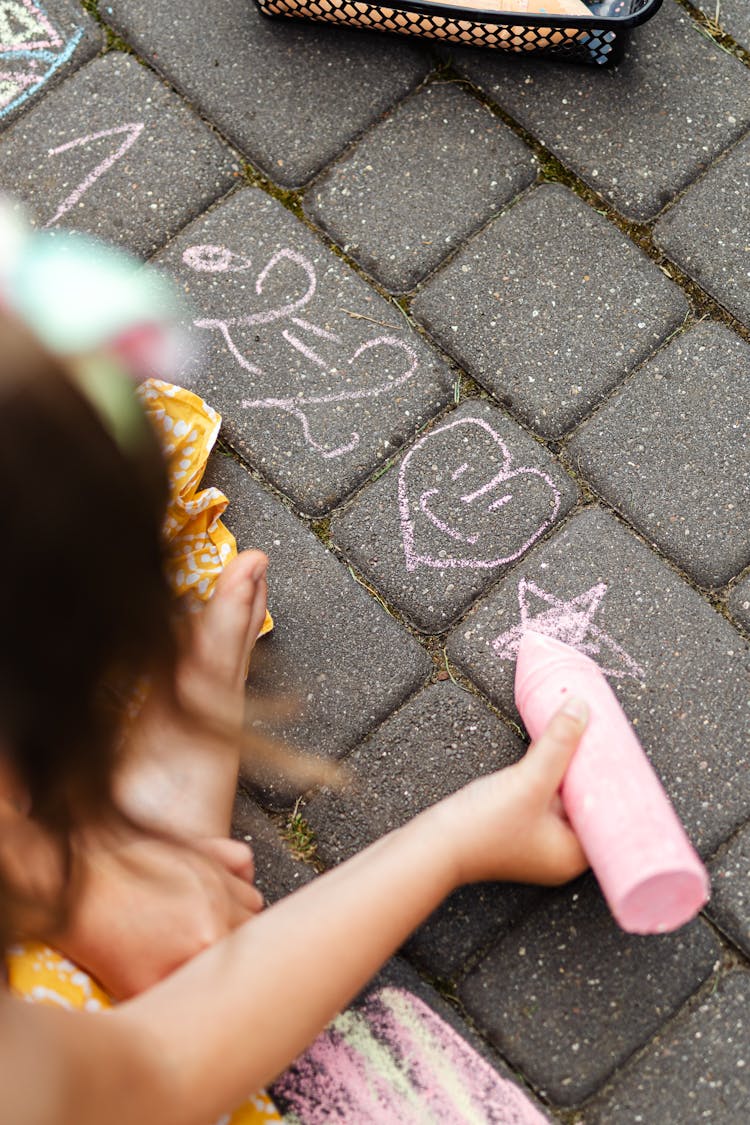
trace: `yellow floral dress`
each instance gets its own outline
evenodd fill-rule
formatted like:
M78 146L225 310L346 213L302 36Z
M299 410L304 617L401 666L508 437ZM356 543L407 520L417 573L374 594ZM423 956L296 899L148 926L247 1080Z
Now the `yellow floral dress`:
M168 544L167 570L171 584L188 608L196 608L211 596L216 581L224 566L238 554L234 538L220 520L229 501L216 487L199 490L206 464L220 429L221 417L195 394L159 380L146 380L136 391L160 437L166 454L171 496L163 530ZM8 982L12 991L30 1001L51 1004L74 1010L107 1011L114 1003L93 978L53 949L38 943L21 943L7 951ZM283 1121L269 1097L263 1091L251 1097L233 1113L222 1118L216 1125L257 1125ZM268 632L274 625L268 612L260 634Z

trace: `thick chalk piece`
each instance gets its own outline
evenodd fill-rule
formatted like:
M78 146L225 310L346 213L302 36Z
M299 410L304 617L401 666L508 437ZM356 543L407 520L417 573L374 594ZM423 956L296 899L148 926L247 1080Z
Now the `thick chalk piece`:
M563 806L585 852L615 919L625 931L642 934L664 933L675 929L692 919L709 898L708 874L691 844L669 800L603 673L593 660L560 641L528 631L519 646L515 680L515 702L532 739L536 739L568 697L583 698L590 710L589 722L561 787Z

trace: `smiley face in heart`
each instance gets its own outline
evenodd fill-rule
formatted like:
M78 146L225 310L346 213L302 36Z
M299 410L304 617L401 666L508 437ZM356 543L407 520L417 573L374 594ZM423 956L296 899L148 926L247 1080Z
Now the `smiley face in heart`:
M490 569L518 559L552 524L560 508L560 493L550 477L536 467L513 467L510 452L501 438L483 418L463 417L452 420L427 434L411 448L402 461L398 481L399 511L407 571L423 566L441 569L448 567Z

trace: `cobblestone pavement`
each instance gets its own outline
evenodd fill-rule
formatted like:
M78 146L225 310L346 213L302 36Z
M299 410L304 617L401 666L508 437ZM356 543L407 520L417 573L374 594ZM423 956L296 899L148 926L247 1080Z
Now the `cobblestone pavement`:
M285 794L240 792L236 830L255 839L262 889L274 900L472 777L516 759L524 750L512 695L513 641L520 621L564 619L597 644L614 686L713 876L713 899L702 916L672 936L636 939L616 929L590 876L556 892L488 884L458 892L409 942L387 971L407 980L552 1120L589 1123L750 1121L750 790L747 782L750 680L750 24L744 0L667 0L655 18L633 32L621 65L608 71L261 17L251 1L102 0L80 6L70 0L0 2L0 186L26 201L37 222L98 233L166 267L189 296L202 353L183 378L223 412L225 456L215 456L211 476L231 495L230 522L241 543L269 551L275 633L259 647L255 681L304 702L288 731L303 745L349 761L359 785L350 793L307 793L292 815ZM500 475L504 504L486 503L484 486Z

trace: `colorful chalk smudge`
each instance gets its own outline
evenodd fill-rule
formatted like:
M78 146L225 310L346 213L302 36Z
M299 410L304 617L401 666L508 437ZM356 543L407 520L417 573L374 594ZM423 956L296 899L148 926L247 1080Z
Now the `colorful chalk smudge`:
M257 275L254 285L256 297L262 298L269 278L281 265L297 267L300 284L299 294L280 305L259 309L243 316L228 318L197 318L193 324L199 329L219 332L229 352L240 367L251 375L263 377L265 371L244 354L235 340L235 330L281 323L281 336L285 343L326 376L334 386L342 374L337 362L346 368L355 368L346 378L347 383L358 376L356 367L360 359L368 368L360 372L363 383L370 383L369 371L382 367L382 352L399 352L403 360L401 371L387 380L345 391L335 390L318 394L293 394L282 397L247 398L241 401L242 409L278 411L298 420L305 445L325 459L339 458L359 446L360 436L355 430L342 445L330 448L314 437L309 408L323 407L342 402L369 399L393 392L414 376L418 366L418 355L405 341L395 336L383 335L372 338L360 344L350 356L341 357L342 338L336 333L298 315L312 300L317 290L317 280L313 262L291 248L282 248L274 253ZM198 244L187 248L182 255L183 263L196 272L212 273L239 272L252 267L249 259L219 244ZM326 358L319 350L321 341L334 346L328 349L331 358Z
M30 0L0 0L0 120L27 102L72 56L84 33L83 28L76 28L67 42L55 28L42 6Z
M483 418L464 417L455 419L429 432L408 451L401 464L398 480L398 499L402 538L407 571L415 571L417 567L491 569L519 558L552 524L560 508L560 493L550 477L535 467L513 466L510 452L501 438ZM456 427L466 428L471 434L472 466L463 461L450 472L450 482L455 482L469 472L475 486L466 488L463 480L455 496L445 482L442 488L417 489L418 495L412 496L411 477L417 462L430 460L441 472L448 471L452 448L440 448L442 435L451 434ZM539 522L529 518L530 505L525 501L524 491L532 483L542 482L549 499L550 514ZM418 546L420 525L427 523L439 530L451 552L443 549L435 553ZM498 527L508 536L513 528L515 541L498 552ZM487 478L486 465L496 461L500 454L500 468ZM470 514L474 530L467 533L461 528Z
M467 1042L420 999L402 988L384 987L370 994L362 1006L343 1012L275 1084L271 1094L283 1110L288 1125L544 1125L546 1119L517 1085L497 1073Z
M518 596L520 623L498 636L492 641L492 648L498 659L515 662L522 637L529 630L546 635L570 645L596 661L606 676L617 679L629 676L642 680L646 673L616 640L595 624L594 619L608 588L604 582L598 583L583 593L566 601L557 597L526 578L521 578L518 585ZM534 599L538 605L535 612Z

